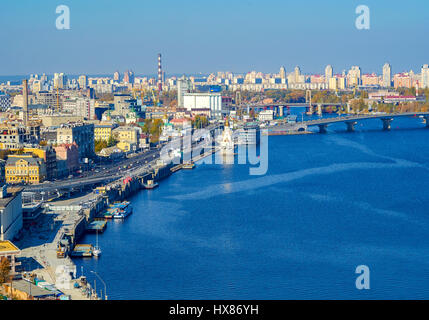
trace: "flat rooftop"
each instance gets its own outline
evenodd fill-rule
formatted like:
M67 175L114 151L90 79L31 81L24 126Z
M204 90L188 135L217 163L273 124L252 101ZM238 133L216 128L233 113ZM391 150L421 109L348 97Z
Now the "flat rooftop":
M25 280L15 280L17 281L13 281L13 288L25 293L29 294L31 292L32 296L37 298L40 297L55 296L55 292L49 291L45 289L43 289ZM7 284L5 285L11 285L9 284L5 283ZM30 288L31 286L31 290L30 292Z
M7 190L8 195L4 198L0 198L0 209L2 208L6 208L9 203L14 199L17 194L23 190L23 188L21 187L8 187Z
M5 253L16 252L20 252L20 250L11 242L7 240L5 241L0 241L0 254Z

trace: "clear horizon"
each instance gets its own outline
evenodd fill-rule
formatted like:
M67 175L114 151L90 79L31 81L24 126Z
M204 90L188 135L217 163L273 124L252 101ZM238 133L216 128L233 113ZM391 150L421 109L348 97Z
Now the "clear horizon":
M398 1L379 0L365 3L370 9L371 26L369 30L359 30L355 27L356 7L364 2L352 0L348 2L307 0L304 4L290 1L268 0L262 4L252 0L206 2L186 0L179 3L168 0L153 2L131 1L96 0L92 1L74 0L36 2L28 0L9 2L3 4L0 14L0 35L5 47L0 53L0 75L5 76L63 72L67 74L112 74L118 69L121 73L130 68L137 74L156 74L158 52L163 55L163 70L168 74L207 74L219 71L229 71L240 74L254 70L266 73L277 73L281 66L285 66L287 72L291 72L297 64L305 74L323 74L325 66L329 64L334 67L334 73L340 73L354 65L360 66L363 73L380 73L384 63L391 63L393 73L409 71L419 72L422 65L428 63L429 43L423 38L429 31L429 2L422 0L411 0L406 5ZM56 7L62 3L70 7L70 30L56 30Z

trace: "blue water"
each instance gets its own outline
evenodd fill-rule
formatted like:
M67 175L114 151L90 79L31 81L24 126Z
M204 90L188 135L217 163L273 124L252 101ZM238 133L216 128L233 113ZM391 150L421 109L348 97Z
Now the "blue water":
M429 132L419 120L407 118L394 120L391 132L382 132L380 120L369 120L356 127L357 133L346 133L344 124L332 125L327 135L269 136L269 167L266 176L250 176L248 165L200 165L192 171L180 171L161 183L157 190L143 191L131 198L135 211L125 222L111 221L99 240L103 253L99 259L75 260L80 275L80 266L92 283L94 279L88 270L95 270L106 281L109 299L429 299L429 154ZM370 290L357 291L355 270L358 265L367 265L370 269ZM80 242L95 244L95 235L87 235ZM97 289L103 288L97 280Z

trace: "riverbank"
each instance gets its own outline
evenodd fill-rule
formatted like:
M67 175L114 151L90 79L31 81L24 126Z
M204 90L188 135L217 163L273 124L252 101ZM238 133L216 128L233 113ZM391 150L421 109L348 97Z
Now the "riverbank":
M143 186L150 178L157 182L182 169L182 166L156 166L156 158L154 160L142 167L135 170L138 175L124 179L117 180L102 187L97 188L92 192L74 198L57 200L44 204L43 212L37 222L28 228L23 239L16 244L22 249L21 257L26 260L25 270L52 284L57 282L56 268L64 266L72 270L76 268L74 261L70 258L70 254L75 246L85 234L88 226L99 214L105 210L110 203L127 199L143 189ZM93 293L88 295L79 288L73 288L74 283L79 279L72 281L71 289L60 289L73 300L84 300L99 299L89 284L89 290ZM64 258L57 256L58 245L65 240L70 243ZM199 160L216 152L215 148L197 157ZM147 170L150 166L154 170Z
M249 176L250 165L200 164L192 171L179 171L163 182L157 190L140 192L128 199L133 203L135 212L125 221L112 221L99 240L104 255L99 259L74 259L77 266L97 271L110 287L110 299L320 299L399 298L418 299L427 296L429 280L425 267L426 261L428 223L427 212L428 199L425 191L429 182L426 165L429 158L429 148L422 144L429 132L413 119L403 119L398 125L401 129L392 128L391 132L382 132L379 122L368 121L354 133L346 133L342 124L332 125L330 134L299 135L286 138L279 136L270 137L268 173L263 176ZM355 289L355 267L362 264L368 265L374 275L374 288L364 292ZM95 241L95 235L87 234L82 240L88 243Z

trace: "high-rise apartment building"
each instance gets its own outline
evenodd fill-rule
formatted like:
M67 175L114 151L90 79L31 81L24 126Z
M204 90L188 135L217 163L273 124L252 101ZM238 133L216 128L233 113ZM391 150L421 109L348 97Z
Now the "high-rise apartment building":
M113 80L116 81L118 81L119 83L120 79L120 75L119 71L116 71L113 76Z
M392 79L392 73L390 64L386 63L383 67L383 79L382 83L383 87L391 87Z
M280 69L279 77L282 79L285 79L286 77L286 70L284 66L283 65Z
M88 84L87 77L86 75L82 75L80 76L79 76L78 80L79 88L82 89L86 89Z
M429 66L428 64L424 64L421 71L421 87L424 88L429 88Z
M53 81L54 85L54 88L57 89L57 88L61 89L65 89L67 85L67 78L64 73L56 73L55 72Z
M328 65L325 69L325 82L329 84L330 79L333 77L333 67L330 65Z
M353 66L349 71L347 75L347 82L349 87L353 87L358 86L361 84L361 70L359 66Z

